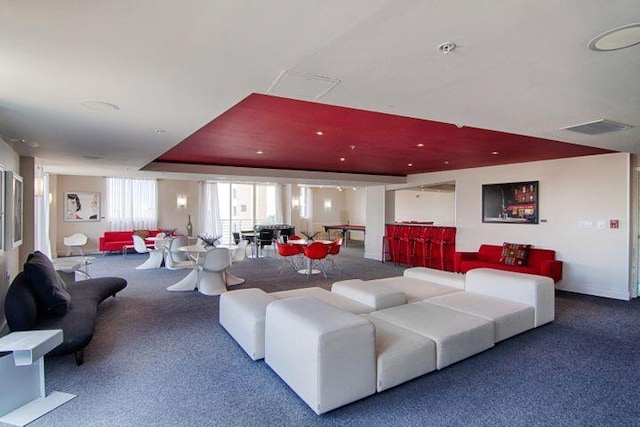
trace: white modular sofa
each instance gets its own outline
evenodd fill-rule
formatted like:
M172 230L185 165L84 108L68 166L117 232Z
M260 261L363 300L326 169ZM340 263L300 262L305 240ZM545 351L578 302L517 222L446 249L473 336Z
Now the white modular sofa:
M330 292L320 288L306 288L268 294L258 289L237 290L222 294L220 300L220 323L254 360L264 357L267 364L318 414L323 413L457 362L492 347L495 343L554 320L554 286L552 280L545 277L488 269L475 269L463 275L424 268L409 268L399 277L363 281L358 279L336 282Z

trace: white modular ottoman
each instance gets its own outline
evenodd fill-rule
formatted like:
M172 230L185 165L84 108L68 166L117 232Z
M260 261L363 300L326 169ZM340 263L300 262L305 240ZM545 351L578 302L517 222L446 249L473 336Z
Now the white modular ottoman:
M417 334L370 315L363 315L375 325L376 345L377 381L377 391L380 392L435 370L436 366L436 353L435 342L428 338Z
M271 293L269 295L279 299L304 296L313 297L337 308L354 314L363 314L371 312L375 310L371 307L341 295L329 291L323 288L317 287L310 287L308 288L296 289Z
M265 361L318 415L376 393L376 372L375 333L373 324L363 317L343 311L312 297L297 297L273 302L267 306L265 334Z
M461 288L430 282L424 280L411 277L400 276L381 279L375 279L366 282L371 285L383 286L403 293L406 297L408 303L418 302L434 296L464 291Z
M429 338L436 343L436 359L437 369L441 369L449 365L481 352L494 346L494 325L491 321L478 317L426 302L417 302L374 312L370 315Z
M465 276L462 274L446 271L439 270L423 267L414 267L403 270L403 276L406 277L423 280L429 282L452 287L457 288L461 290L465 290Z
M554 320L555 314L555 286L552 278L543 276L484 268L470 270L466 274L466 287L467 291L510 300L533 306L535 314L534 326L538 327Z
M428 302L476 316L492 321L495 326L495 335L494 342L499 342L528 330L534 328L534 310L532 306L508 300L470 292L457 292L455 293L438 296L425 300Z
M256 288L229 291L220 295L219 310L219 322L238 343L253 360L264 359L264 337L266 306L277 299L261 290Z
M401 292L384 286L380 284L366 282L360 279L354 279L336 282L332 285L331 292L345 297L368 306L376 310L378 310L401 305L406 303L406 296Z

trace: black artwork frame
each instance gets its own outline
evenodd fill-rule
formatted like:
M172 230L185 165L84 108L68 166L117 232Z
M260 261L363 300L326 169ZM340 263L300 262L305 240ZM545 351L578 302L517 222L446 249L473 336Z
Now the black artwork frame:
M524 181L522 182L487 184L482 185L482 223L539 224L539 181Z

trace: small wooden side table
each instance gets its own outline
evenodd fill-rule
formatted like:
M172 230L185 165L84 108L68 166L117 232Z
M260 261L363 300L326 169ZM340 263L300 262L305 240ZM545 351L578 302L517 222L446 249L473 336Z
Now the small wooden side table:
M63 333L61 329L18 332L14 332L0 338L0 352L12 352L14 356L8 355L0 357L0 393L3 397L0 401L0 422L22 427L76 397L72 394L55 391L45 397L45 386L44 355L63 342Z

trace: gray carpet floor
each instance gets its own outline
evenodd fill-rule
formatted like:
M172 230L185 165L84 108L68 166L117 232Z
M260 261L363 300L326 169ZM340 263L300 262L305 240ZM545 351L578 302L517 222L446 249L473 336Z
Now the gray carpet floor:
M34 422L32 426L300 426L304 425L377 426L416 425L425 426L639 426L640 420L640 301L626 302L560 292L556 296L556 321L503 342L494 348L459 363L317 417L263 361L253 362L218 323L218 297L203 296L197 292L168 292L165 288L186 275L187 271L135 270L135 266L143 262L146 255L99 256L89 271L95 276L120 276L130 281L125 291L101 304L94 338L85 351L85 364L77 368L71 355L46 358L47 393L56 390L77 394L77 398ZM339 269L329 269L327 280L319 274L308 279L289 269L278 275L279 259L247 260L234 266L233 272L247 281L237 288L259 287L268 292L317 285L328 289L334 281L352 278L368 279L400 275L404 268L363 258L361 246L344 247L336 262Z

